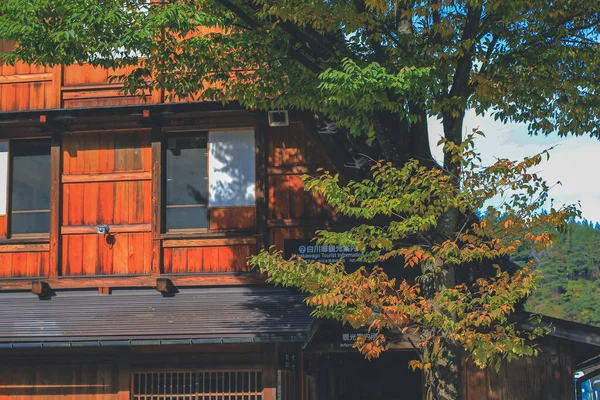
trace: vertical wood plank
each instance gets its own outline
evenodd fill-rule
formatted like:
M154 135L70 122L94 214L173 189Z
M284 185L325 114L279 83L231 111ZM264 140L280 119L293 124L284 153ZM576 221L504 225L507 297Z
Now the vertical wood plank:
M7 222L8 218L7 215L0 215L0 238L6 238L7 236Z
M151 134L151 151L152 171L151 194L151 207L148 207L151 213L152 260L152 273L157 274L161 272L161 266L163 270L167 269L163 265L164 261L161 259L163 254L161 251L162 244L160 237L162 230L162 218L163 214L162 205L162 139L162 135L159 124L156 122Z
M73 276L81 276L83 273L83 235L70 235L69 239L68 256L67 254L68 264L67 268L68 270L68 275Z
M266 344L262 354L264 355L263 368L263 400L277 400L277 373L278 351L278 343L273 344Z
M51 98L49 104L51 108L62 108L62 99L63 73L64 67L61 65L56 65L52 70L53 78L51 88Z
M129 246L130 234L120 234L114 236L115 240L116 240L112 249L112 269L110 272L104 271L105 274L129 274L129 252L130 248Z
M114 265L114 247L117 243L115 242L114 246L112 246L107 242L105 238L99 238L98 247L98 274L108 275L113 273ZM115 235L115 240L119 241L119 237Z
M128 219L129 214L128 211L131 206L129 202L127 186L127 182L114 182L115 189L114 198L114 224L126 224Z
M82 271L82 275L97 275L99 270L98 265L98 244L99 240L103 240L102 236L93 234L83 235L83 248Z
M27 253L12 253L12 273L13 277L27 277Z
M69 184L69 209L68 224L74 226L83 225L84 194L84 189L83 184Z
M114 220L115 192L115 188L117 184L114 182L103 182L99 184L98 203L97 216L98 214L97 221L98 224L112 224ZM125 205L118 205L122 208Z
M99 188L100 184L96 182L89 182L84 184L83 183L84 188L83 203L83 224L88 225L96 225L98 222L98 214L99 192Z
M0 277L10 277L12 273L12 254L10 253L0 253Z
M58 133L54 133L51 139L51 152L50 159L51 165L50 170L50 209L49 268L49 276L54 277L58 276L60 268L60 237L61 215L61 173L62 169L61 160L61 139Z
M171 248L164 248L162 252L163 262L163 273L169 274L172 273L172 257L173 249Z
M128 272L131 274L140 274L144 273L145 266L144 265L144 233L139 233L135 234L129 234L129 249Z
M255 187L256 209L255 213L256 223L257 240L256 247L257 251L261 249L265 249L269 247L267 220L268 214L268 204L267 172L266 168L267 164L267 132L263 123L255 128L256 158L256 183Z
M218 248L218 271L224 272L237 270L238 266L234 265L234 254L235 248L240 246L222 246Z

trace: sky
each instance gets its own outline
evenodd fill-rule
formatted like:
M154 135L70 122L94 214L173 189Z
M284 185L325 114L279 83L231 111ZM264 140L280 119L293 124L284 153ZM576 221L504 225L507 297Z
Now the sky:
M556 146L551 152L549 161L544 160L536 170L551 186L560 181L561 185L555 185L550 192L549 197L554 199L555 206L566 204L581 203L582 217L592 222L600 222L600 178L597 171L600 159L600 140L588 137L560 137L555 134L548 136L529 136L526 125L520 124L504 124L495 120L490 116L477 116L471 110L467 115L465 121L465 132L471 132L473 128L479 128L487 137L476 137L476 150L481 153L484 164L491 164L498 158L520 159L526 156L531 156L551 147ZM434 119L429 119L430 140L434 157L439 160L442 153L440 148L435 147L442 134L442 128L440 122Z

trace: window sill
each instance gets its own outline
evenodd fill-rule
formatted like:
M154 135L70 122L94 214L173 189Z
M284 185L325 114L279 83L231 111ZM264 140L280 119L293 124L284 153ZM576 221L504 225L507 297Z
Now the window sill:
M0 239L0 244L12 244L10 245L19 244L49 244L50 240L49 236L15 236L8 238Z

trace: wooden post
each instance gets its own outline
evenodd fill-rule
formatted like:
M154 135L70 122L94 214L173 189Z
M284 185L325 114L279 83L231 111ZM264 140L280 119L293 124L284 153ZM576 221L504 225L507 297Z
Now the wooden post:
M263 369L263 400L277 400L277 369L278 361L279 345L276 343L271 345L266 345L263 354L265 355Z
M258 240L257 241L257 251L268 248L269 244L269 239L267 233L267 217L268 213L267 188L267 175L266 171L267 157L267 143L266 136L268 131L264 126L264 120L256 126L255 134L256 142L256 184L255 188L256 204L256 227Z
M61 213L61 174L62 170L61 143L61 139L58 132L54 132L51 139L51 162L50 181L51 185L50 190L50 198L51 202L50 211L50 231L49 254L49 270L48 275L51 279L60 275L60 235Z
M152 249L152 263L151 270L153 274L160 274L162 270L162 256L161 241L162 217L163 213L162 206L162 135L160 129L160 122L155 118L153 118L152 137L152 214L151 227Z
M131 368L131 363L129 349L120 357L119 361L118 396L118 400L130 400L131 396L131 378L132 373Z

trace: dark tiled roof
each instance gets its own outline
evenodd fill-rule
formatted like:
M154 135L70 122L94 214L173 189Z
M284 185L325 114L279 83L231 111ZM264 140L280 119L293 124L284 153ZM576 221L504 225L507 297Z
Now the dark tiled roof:
M233 288L196 288L182 289L173 297L164 297L154 289L116 290L110 295L99 295L94 291L60 292L49 300L40 300L32 293L0 293L0 347L31 347L93 345L112 345L234 342L257 341L302 341L306 339L313 322L310 311L303 303L304 296L295 292L280 289L259 287L237 287Z

